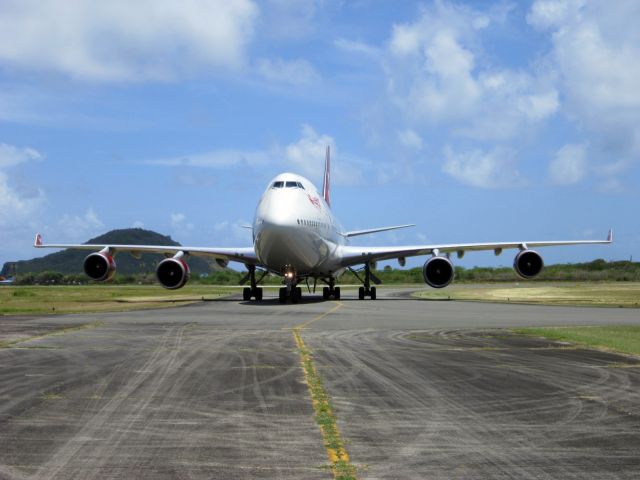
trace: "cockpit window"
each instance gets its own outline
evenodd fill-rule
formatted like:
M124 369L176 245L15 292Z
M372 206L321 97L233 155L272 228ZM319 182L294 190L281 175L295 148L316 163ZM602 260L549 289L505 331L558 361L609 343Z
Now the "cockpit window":
M287 181L286 183L286 187L289 188L297 188L298 186L298 182L292 181Z
M304 188L302 184L300 183L302 182L297 182L297 186L302 189L304 190Z
M273 183L272 188L283 188L284 184L284 182L282 181L277 181Z

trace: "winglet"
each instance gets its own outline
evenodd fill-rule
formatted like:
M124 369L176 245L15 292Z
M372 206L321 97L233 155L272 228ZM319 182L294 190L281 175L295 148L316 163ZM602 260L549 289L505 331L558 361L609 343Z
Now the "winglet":
M607 238L607 242L612 243L613 241L613 230L611 229L610 228L608 234Z
M35 237L34 243L34 247L41 247L43 243L42 241L42 237L38 232Z
M330 147L331 146L327 145L326 150L325 164L323 184L323 197L327 205L330 206Z

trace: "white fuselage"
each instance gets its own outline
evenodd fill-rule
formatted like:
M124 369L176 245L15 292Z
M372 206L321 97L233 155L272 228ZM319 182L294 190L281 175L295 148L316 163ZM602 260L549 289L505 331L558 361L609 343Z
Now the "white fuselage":
M290 173L284 173L275 177L269 184L258 204L253 224L253 239L255 252L260 262L270 271L280 274L286 271L293 271L297 277L321 277L338 275L344 268L340 263L340 247L346 243L346 239L341 233L341 228L321 194L309 180L301 176Z

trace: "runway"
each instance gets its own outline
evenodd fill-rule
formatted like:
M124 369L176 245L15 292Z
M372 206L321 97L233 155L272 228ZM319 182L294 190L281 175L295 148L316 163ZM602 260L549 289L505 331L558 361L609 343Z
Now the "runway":
M274 296L259 304L234 298L169 309L121 313L30 318L0 317L0 337L40 336L0 351L0 478L173 478L332 479L328 456L314 414L292 329L298 326L332 402L342 438L359 479L474 478L637 478L640 474L640 359L512 335L506 328L518 326L640 324L640 311L629 309L551 307L415 300L401 290L382 290L378 301L360 301L347 292L339 303L312 297L297 305L280 305Z

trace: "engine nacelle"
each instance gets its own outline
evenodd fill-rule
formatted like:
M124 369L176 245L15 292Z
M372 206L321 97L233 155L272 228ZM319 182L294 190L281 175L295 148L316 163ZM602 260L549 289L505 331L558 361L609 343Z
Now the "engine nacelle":
M513 268L519 276L525 279L531 279L538 275L541 271L544 265L541 255L532 250L522 250L515 256Z
M114 275L116 271L116 263L112 256L106 253L100 252L92 253L85 258L83 265L84 272L92 279L96 281L105 281L111 279Z
M435 256L426 261L422 270L424 281L430 286L434 288L443 288L450 284L454 277L454 268L452 262L446 257Z
M178 289L184 286L190 278L190 270L188 265L182 258L167 258L159 263L156 270L157 279L164 288L171 289Z

